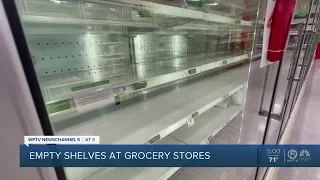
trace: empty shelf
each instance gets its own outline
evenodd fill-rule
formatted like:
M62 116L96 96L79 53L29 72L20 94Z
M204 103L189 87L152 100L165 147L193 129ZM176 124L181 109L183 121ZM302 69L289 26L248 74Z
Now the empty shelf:
M62 129L56 133L62 135L99 135L101 143L108 144L139 144L148 142L156 136L160 136L158 140L166 136L186 123L187 119L196 111L199 115L209 109L223 100L225 95L231 95L242 88L245 82L246 72L240 68L227 71L213 76L209 76L200 80L188 81L183 85L179 84L170 89L160 90L164 92L157 92L157 95L148 97L148 94L145 95L144 99L133 102L134 104L124 103L118 106L114 106L110 109L106 108L94 111L83 115L64 120L59 123L54 125L57 130Z
M88 177L88 179L93 180L106 180L104 179L113 180L151 180L149 179L158 180L164 180L168 178L178 170L180 168L115 168L114 170L108 171L101 170L101 171L96 173L92 176ZM158 142L157 144L183 144L171 137L167 136Z
M203 12L194 10L171 6L160 4L150 2L140 1L139 5L140 4L143 5L146 9L154 13L168 16L179 17L187 18L196 19L207 21L214 22L229 24L237 24L247 26L252 26L253 23L250 21L241 20L228 17L216 14L205 13ZM123 2L127 0L121 0Z
M118 106L114 106L110 109L106 108L100 109L86 114L61 121L53 126L57 131L56 135L93 135L100 136L100 143L105 144L132 144L153 143L165 137L185 124L190 117L196 112L200 115L223 100L227 94L231 95L243 88L246 81L247 73L243 68L237 68L220 73L204 77L201 79L190 80L178 85L172 86L168 89L163 89L154 96L147 94L141 99L136 101L135 100L129 101ZM87 169L83 168L79 168L75 171L69 172L70 176L82 178L86 177L98 168Z
M195 118L193 126L189 127L186 125L182 127L176 131L169 135L187 144L199 144L201 141L201 144L208 144L210 139L229 123L234 117L240 113L243 108L242 106L232 105L227 108L221 108L215 107L199 116L199 117Z
M41 16L31 15L25 15L23 16L22 17L22 22L25 23L34 23L53 24L57 24L76 25L105 25L120 26L124 26L124 25L132 27L158 27L157 25L149 23L139 22L127 22L119 21L105 20L85 19L76 18L60 17ZM31 34L33 34L32 31L27 31Z
M142 6L153 14L159 14L167 16L176 17L195 19L213 22L228 24L237 24L245 26L252 26L253 22L239 19L236 19L221 15L217 13L213 14L179 7L165 5L151 2L142 1L138 1L134 3ZM109 24L115 26L119 26L123 25L121 18L118 20L99 20L89 19L71 18L47 17L27 15L22 17L24 22L40 23L63 24L85 24L83 25L92 24ZM124 22L126 26L141 27L158 27L150 23L136 22ZM134 5L133 3L127 0L119 0L118 3L129 3L128 6ZM106 2L100 5L107 5L110 3ZM74 7L75 11L77 9L75 5Z
M103 88L108 89L126 87L131 86L131 84L143 81L147 82L146 83L146 87L139 89L139 91L157 86L192 76L217 68L240 62L248 58L247 54L243 55L233 56L221 56L219 57L202 59L198 57L191 60L188 58L176 58L172 61L167 60L159 62L149 62L136 64L134 68L139 69L149 69L143 75L135 74L125 75L119 76L114 79L110 78L110 84L104 85ZM87 105L92 109L100 108L109 104L110 104L110 99L108 104L102 102L92 103ZM58 113L50 115L50 118L56 122L64 118L61 114L65 115L67 113ZM70 113L69 117L82 114L83 113L87 113L87 111L78 109L77 112L72 109L69 109ZM50 86L47 86L48 89L57 87L59 84L59 87L64 86L58 82L52 82ZM117 72L134 72L133 67L126 70L114 70ZM70 88L65 97L72 97L71 86ZM70 86L70 83L65 83L65 86ZM87 109L89 108L81 107L81 109ZM96 91L93 87L91 91ZM60 93L62 91L56 91ZM132 93L131 91L126 93ZM60 96L62 94L57 94ZM112 100L114 98L111 96ZM72 81L74 82L74 78Z
M129 67L124 66L110 67L111 72L118 72L111 75L116 76L125 72L129 72L132 73L121 77L121 79L115 79L119 82L113 82L111 79L110 84L117 86L123 86L127 83L133 83L139 81L147 80L149 78L160 83L164 83L180 79L185 77L188 70L193 68L197 70L193 75L206 71L241 61L249 58L248 54L243 54L231 55L233 56L214 54L216 55L210 55L213 57L207 58L203 56L197 56L179 57L162 60L154 61L149 61L128 66ZM70 78L70 82L63 83L54 81L48 83L47 79L43 78L43 83L47 83L49 88L56 88L65 85L67 86L76 81L74 78ZM160 81L163 79L163 75L167 75L173 78L168 80L165 82ZM135 71L140 70L144 70L148 70L144 74L140 74ZM95 71L94 69L90 71ZM109 78L113 77L106 77Z
M190 128L189 127L190 131L185 131L189 137L193 136L193 141L191 140L192 144L197 144L208 138L212 132L221 129L229 119L233 117L241 111L242 107L233 105L226 109L218 108L214 108L211 110L196 118L195 125ZM99 172L89 178L93 180L102 180L106 178L112 180L144 180L151 179L160 180L164 180L168 178L176 172L180 168L116 168L108 172ZM183 144L182 142L174 138L170 135L161 140L156 144ZM180 132L179 128L176 132ZM187 139L189 140L184 140L188 141L192 138ZM211 117L215 115L217 117Z

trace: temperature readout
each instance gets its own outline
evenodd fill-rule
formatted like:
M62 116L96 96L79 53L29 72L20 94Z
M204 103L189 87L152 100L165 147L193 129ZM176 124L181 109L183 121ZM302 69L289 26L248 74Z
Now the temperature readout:
M270 163L274 163L278 161L281 153L281 150L279 149L267 149L267 155L269 162Z

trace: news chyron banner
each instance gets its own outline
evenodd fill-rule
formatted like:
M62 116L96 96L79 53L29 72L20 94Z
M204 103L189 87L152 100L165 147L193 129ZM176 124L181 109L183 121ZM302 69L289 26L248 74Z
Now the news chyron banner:
M25 138L25 144L20 145L20 166L23 167L320 167L320 145L160 145L156 144L150 145L108 145L100 144L100 138L96 136L29 136Z

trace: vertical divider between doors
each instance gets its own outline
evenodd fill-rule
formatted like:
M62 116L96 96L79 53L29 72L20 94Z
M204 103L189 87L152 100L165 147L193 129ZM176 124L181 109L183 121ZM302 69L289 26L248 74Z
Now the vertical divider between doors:
M280 127L280 131L278 134L277 143L279 142L282 135L282 128L287 125L287 121L284 121L285 116L288 109L287 109L289 104L291 93L292 91L295 73L297 69L298 64L301 52L302 49L305 41L306 33L308 25L308 22L310 18L311 14L312 7L314 2L314 0L311 1L313 2L310 3L307 17L306 22L301 33L302 33L302 37L301 38L299 43L298 41L296 52L294 58L296 58L293 63L294 63L292 67L294 68L289 71L289 76L287 88L284 101L283 107L281 111L281 119L282 121ZM291 110L290 109L289 116L287 117L289 120L291 112ZM295 101L291 102L294 103L294 102Z
M32 98L34 102L36 109L44 135L54 135L43 98L38 81L37 77L32 61L28 46L24 35L22 26L17 9L15 2L12 0L2 0L7 17L11 30L17 49L21 62L24 71L26 75L26 78L28 83ZM66 180L66 176L63 168L55 167L56 175L59 180Z

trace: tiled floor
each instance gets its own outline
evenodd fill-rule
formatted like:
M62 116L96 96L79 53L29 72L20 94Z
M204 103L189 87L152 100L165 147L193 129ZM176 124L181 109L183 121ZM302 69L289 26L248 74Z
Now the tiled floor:
M314 65L307 84L306 90L298 111L296 122L295 122L291 136L290 136L288 144L320 144L320 135L319 131L320 123L320 110L319 112L320 104L320 61L316 61ZM277 177L277 180L320 180L320 168L281 168Z

